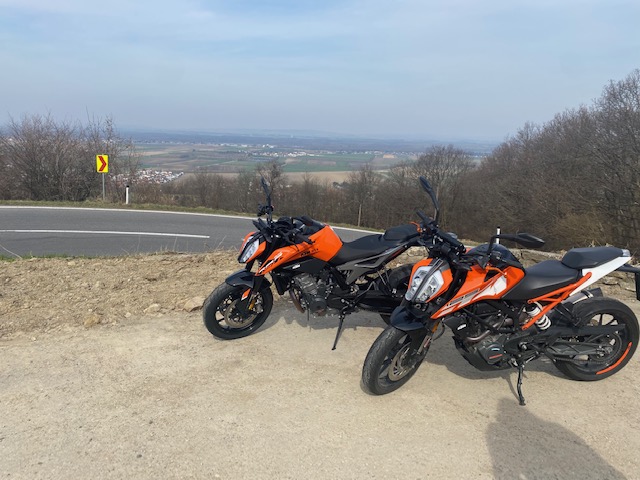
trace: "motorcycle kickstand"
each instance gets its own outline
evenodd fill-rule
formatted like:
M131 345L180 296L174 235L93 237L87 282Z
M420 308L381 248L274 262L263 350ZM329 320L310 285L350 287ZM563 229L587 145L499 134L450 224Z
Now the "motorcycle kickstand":
M519 399L519 404L520 406L524 406L526 405L524 397L522 393L522 384L524 368L524 362L518 361L517 366L518 370L517 391Z
M334 342L332 349L333 350L335 350L343 327L344 319L346 315L344 312L341 312L339 318L339 323Z

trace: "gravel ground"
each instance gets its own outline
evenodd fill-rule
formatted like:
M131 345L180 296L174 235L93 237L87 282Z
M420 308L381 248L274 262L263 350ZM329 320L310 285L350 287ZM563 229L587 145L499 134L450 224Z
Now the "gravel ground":
M200 311L186 312L187 301L205 295L236 267L233 254L221 252L204 255L160 255L122 259L43 259L0 264L0 478L16 479L119 478L333 479L396 478L607 479L640 478L640 365L636 356L622 372L601 382L583 383L566 379L544 359L528 365L524 386L527 406L519 407L515 391L516 372L478 372L456 352L448 333L435 342L421 370L400 391L380 397L365 394L360 385L361 362L384 324L373 314L359 313L348 317L337 351L330 351L338 318L334 316L308 320L284 301L277 302L273 314L261 330L249 338L224 342L211 337L202 324ZM640 314L640 304L632 299L626 283L606 287Z

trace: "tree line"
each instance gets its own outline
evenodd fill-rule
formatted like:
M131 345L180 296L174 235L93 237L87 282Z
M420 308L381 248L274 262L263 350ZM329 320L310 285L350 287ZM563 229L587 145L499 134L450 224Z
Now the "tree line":
M432 214L429 198L420 188L418 178L425 175L437 192L441 205L441 224L461 237L476 240L487 240L499 225L504 232L526 231L544 238L551 249L610 244L640 252L640 70L635 70L623 80L610 82L590 105L564 111L542 125L528 123L500 144L485 158L479 160L452 145L433 146L412 162L403 162L384 172L375 171L369 163L350 173L345 182L331 182L306 174L298 181L290 180L283 170L283 164L274 159L233 176L224 176L202 169L178 181L160 185L139 183L134 175L140 160L131 142L118 136L111 120L91 122L87 127L56 123L48 117L27 117L18 122L12 121L0 137L0 199L81 200L98 196L101 187L92 165L85 160L96 152L107 153L120 181L109 183L110 199L122 200L122 179L133 186L136 202L170 204L251 213L264 198L258 177L263 176L271 185L276 213L280 215L308 215L326 222L382 228L417 220L415 208Z
M110 200L121 201L122 194L117 187L119 182L125 182L136 177L140 158L136 152L132 141L119 135L112 118L89 120L86 126L78 122L57 121L50 115L27 115L18 120L13 118L0 132L0 199L6 200L67 201L84 201L102 196L102 180L96 172L95 156L99 154L109 155L109 186Z

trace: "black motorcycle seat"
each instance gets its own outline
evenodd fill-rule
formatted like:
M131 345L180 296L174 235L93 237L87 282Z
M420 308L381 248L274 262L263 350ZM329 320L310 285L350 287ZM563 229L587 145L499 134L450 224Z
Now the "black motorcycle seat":
M395 241L404 242L418 236L419 234L416 224L407 224L393 227L386 230L383 235L384 240L389 241Z
M558 260L547 260L529 267L525 269L525 277L512 289L502 298L509 300L526 300L538 297L554 291L577 281L580 275L579 271L573 268L568 267Z
M593 268L608 262L624 255L623 251L619 248L615 247L593 247L589 248L577 248L569 250L560 261L568 267L575 269Z
M385 240L384 234L374 234L362 237L351 242L345 242L338 253L328 262L333 265L341 265L350 261L372 257L381 254L389 249L397 247L409 240L405 237L395 240Z

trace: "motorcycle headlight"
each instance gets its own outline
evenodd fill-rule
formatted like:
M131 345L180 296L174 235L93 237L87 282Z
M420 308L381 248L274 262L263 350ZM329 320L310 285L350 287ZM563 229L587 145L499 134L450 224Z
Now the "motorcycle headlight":
M257 251L260 244L260 237L257 237L248 241L244 246L238 259L240 263L246 263Z
M406 299L412 302L425 302L441 289L445 282L441 270L433 265L423 267L419 267L416 271L411 280L411 283L405 295Z

